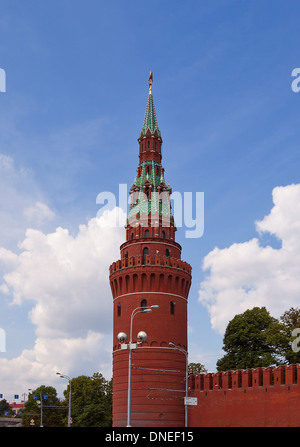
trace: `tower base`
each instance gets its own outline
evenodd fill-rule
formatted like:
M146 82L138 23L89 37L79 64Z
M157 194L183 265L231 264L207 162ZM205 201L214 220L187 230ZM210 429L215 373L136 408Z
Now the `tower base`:
M131 406L131 426L136 427L185 427L185 410L184 406L186 371L186 356L180 352L168 347L140 347L132 351L132 383ZM125 350L118 350L113 353L113 394L114 398L113 415L113 427L127 427L128 381L128 364L129 352Z

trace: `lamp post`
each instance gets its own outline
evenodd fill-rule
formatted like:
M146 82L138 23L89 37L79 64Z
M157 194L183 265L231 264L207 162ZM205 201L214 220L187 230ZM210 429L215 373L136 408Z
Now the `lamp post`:
M185 396L185 427L188 427L188 407L187 403L188 391L188 352L185 350L175 345L174 343L170 342L169 341L169 345L173 347L173 349L177 350L183 353L186 357L186 371L185 373L186 377Z
M71 427L71 394L71 378L68 376L59 372L55 373L62 378L63 378L67 379L69 382L69 388L70 386L69 393L69 398L68 415L68 427Z
M40 409L41 409L40 423L40 427L43 427L43 397L41 392L38 392L40 396L41 401L41 405ZM28 391L33 391L32 389L28 389ZM33 398L36 399L36 395L34 395ZM48 396L46 395L45 395L46 397Z
M138 307L133 310L131 315L130 326L130 337L128 345L123 344L122 349L129 349L129 355L128 378L128 388L127 411L127 427L131 427L131 399L132 391L131 387L132 369L132 350L137 348L138 343L132 343L132 334L133 320L135 316L139 313L148 313L152 312L152 309L157 309L160 307L157 305L151 305L153 306ZM140 343L147 340L147 334L144 332L137 335L141 334L141 339ZM120 333L118 336L119 340L123 339L125 342L124 337L125 333Z

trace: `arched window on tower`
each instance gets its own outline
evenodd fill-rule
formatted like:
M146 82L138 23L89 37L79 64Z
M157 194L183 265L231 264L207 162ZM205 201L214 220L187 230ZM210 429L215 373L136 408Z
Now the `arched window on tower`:
M146 229L144 235L145 238L148 238L149 236L149 231L150 230Z
M170 301L170 314L173 315L175 314L175 303L174 301Z
M166 249L165 252L165 256L168 257L170 256L170 252L169 249Z
M165 239L166 235L165 231L163 229L162 234L162 238Z
M121 303L119 302L117 306L117 316L120 317L121 315Z
M143 264L145 264L146 258L146 257L149 253L148 247L144 247L143 250Z

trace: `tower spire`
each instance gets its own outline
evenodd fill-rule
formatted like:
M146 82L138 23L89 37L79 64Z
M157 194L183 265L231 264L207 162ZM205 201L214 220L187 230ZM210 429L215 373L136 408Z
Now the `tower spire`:
M155 131L157 131L157 135L160 136L160 132L158 127L153 97L152 90L153 76L153 72L150 72L149 79L148 78L149 88L149 92L145 115L142 130L142 134L145 136L149 128L151 135L154 135Z

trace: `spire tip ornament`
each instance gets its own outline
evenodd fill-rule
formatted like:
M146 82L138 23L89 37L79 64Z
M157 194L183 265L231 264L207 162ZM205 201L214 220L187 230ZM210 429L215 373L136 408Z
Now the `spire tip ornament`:
M152 95L152 88L153 78L153 74L150 70L149 80L148 78L149 86L149 94Z

